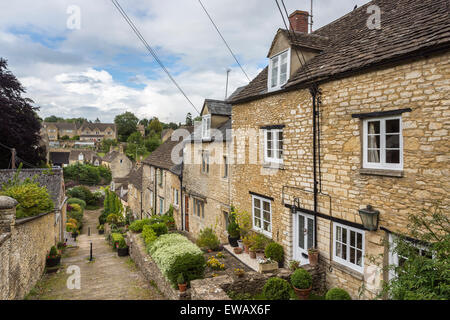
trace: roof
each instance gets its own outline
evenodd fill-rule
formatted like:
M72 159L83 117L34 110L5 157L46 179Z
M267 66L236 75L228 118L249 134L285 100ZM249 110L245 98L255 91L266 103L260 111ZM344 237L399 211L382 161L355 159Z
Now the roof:
M175 163L172 158L172 152L175 147L182 141L180 136L180 141L177 140L173 141L171 137L163 143L146 158L142 162L149 165L164 169L171 171L175 173L177 171L175 166L181 163ZM187 130L186 135L183 135L183 138L186 138L189 134L193 132L193 126L188 126L181 128ZM181 157L182 148L180 148L180 161ZM175 133L178 131L176 129Z
M240 86L242 87L238 87L226 100L226 101L230 101L234 99L235 95L236 97L238 93L239 94L246 86Z
M213 115L226 116L231 116L231 111L232 105L224 101L218 100L209 99L205 99L203 107L201 114L202 114L205 107L205 105L208 109L209 114Z
M108 162L112 162L120 153L120 152L113 150L111 151L109 151L102 159L102 161Z
M58 130L77 130L77 128L76 123L60 122L43 122L44 126L47 126L52 125L56 126Z
M142 191L143 170L143 166L142 165L138 167L140 168L133 168L129 175L128 184L132 184L135 188Z
M204 141L202 137L202 128L201 124L197 126L195 126L195 129L193 133L186 139L192 143L205 143L217 141L231 141L231 135L232 123L231 119L229 119L225 122L219 127L211 130L211 139L207 141Z
M88 128L91 130L99 129L101 131L105 131L108 127L113 129L114 130L116 129L116 125L113 123L93 123L85 122L81 125L80 130L83 130L87 128Z
M329 45L330 41L328 37L320 35L314 33L310 33L294 32L294 36L292 36L293 32L289 32L285 29L279 28L277 33L272 42L267 58L272 50L272 49L275 44L279 34L283 34L288 40L291 46L303 48L307 48L321 51L325 49Z
M63 176L63 170L61 169L40 169L21 169L19 176L19 180L23 181L28 178L33 179L34 176L36 176L36 182L38 182L40 186L45 186L50 196L54 203L55 209L59 209L63 202L65 196L63 187L64 183ZM2 188L3 184L7 182L12 179L17 170L18 169L2 169L0 172L0 189Z
M94 151L90 150L71 150L70 153L69 160L75 161L79 160L79 156L81 152L84 156L84 159L88 161L93 161L94 156L96 156L96 154Z
M312 81L322 81L370 67L401 59L408 59L415 54L450 48L450 25L448 17L448 0L374 0L356 9L335 21L313 32L311 35L315 35L328 38L328 44L323 51L309 61L301 68L293 74L284 88L294 88L308 83ZM267 94L267 75L268 71L266 66L233 100L233 104L258 98ZM368 29L367 24L367 7L375 4L381 8L381 29Z
M54 164L69 164L69 160L70 152L51 152L49 153L50 159L50 161Z

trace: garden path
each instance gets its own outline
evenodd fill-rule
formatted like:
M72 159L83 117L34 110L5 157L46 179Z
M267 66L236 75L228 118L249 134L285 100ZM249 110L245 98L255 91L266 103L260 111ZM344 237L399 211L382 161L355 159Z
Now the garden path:
M157 288L153 287L144 277L129 257L118 257L116 252L109 246L103 235L99 235L96 228L101 210L92 211L86 210L84 214L84 224L82 232L77 240L78 248L67 248L60 263L65 266L58 273L46 275L29 294L28 299L86 300L155 300L164 299ZM80 270L81 289L67 289L67 283L68 278L71 274L66 273L68 267L74 265L78 266ZM90 248L92 241L94 262L89 262ZM90 236L87 234L90 227Z

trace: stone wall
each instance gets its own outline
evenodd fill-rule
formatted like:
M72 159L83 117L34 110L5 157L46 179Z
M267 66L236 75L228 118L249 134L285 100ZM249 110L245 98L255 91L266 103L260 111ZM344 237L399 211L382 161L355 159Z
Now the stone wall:
M15 207L17 203L12 198L0 196L0 259L0 297L2 300L21 299L26 295L40 278L45 268L45 264L46 256L52 246L56 244L59 233L59 224L55 224L55 212L45 213L34 217L15 220Z
M174 300L190 300L190 288L185 293L181 293L177 290L173 288L159 269L157 265L147 253L145 249L145 245L141 235L130 232L128 232L127 240L129 247L129 252L130 256L148 281L154 281L158 288L164 295L167 299Z
M320 108L320 142L321 180L318 211L327 217L317 219L317 243L327 275L327 287L339 286L349 291L353 298L371 298L375 296L382 280L380 266L372 262L370 257L377 257L385 252L382 242L386 232L381 230L371 232L362 230L365 236L364 272L358 273L332 261L333 235L330 226L331 217L361 225L358 210L370 204L380 212L380 226L393 232L407 232L408 214L431 208L436 201L441 200L441 208L448 211L450 204L448 193L450 186L448 162L450 150L449 136L450 124L449 98L450 80L450 54L446 52L372 69L358 74L320 84L322 92L322 104ZM286 260L293 259L293 215L284 204L292 204L294 197L299 198L301 207L313 211L312 104L308 89L298 89L233 106L233 136L238 139L248 137L248 132L252 130L259 132L253 141L249 140L234 145L237 163L232 168L232 203L239 209L251 212L252 207L250 191L272 198L272 239L284 245ZM377 172L373 170L362 170L362 139L361 120L352 118L352 114L386 111L406 108L413 110L402 114L403 156L403 169L399 172ZM280 169L267 168L261 163L262 150L250 152L249 147L259 146L263 143L260 126L283 125L284 161ZM250 164L248 159L253 155L259 162ZM360 297L358 290L364 286L367 290Z

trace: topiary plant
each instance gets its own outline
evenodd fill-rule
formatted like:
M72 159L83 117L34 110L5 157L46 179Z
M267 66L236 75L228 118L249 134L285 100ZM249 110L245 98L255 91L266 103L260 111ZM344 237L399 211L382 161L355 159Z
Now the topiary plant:
M279 244L275 242L272 242L268 244L265 249L265 255L266 257L276 261L279 263L282 263L284 259L284 254L283 247Z
M309 289L312 285L312 278L309 272L304 269L299 269L295 270L291 276L291 283L295 288L300 289Z
M343 289L339 288L332 288L326 293L325 298L327 300L352 300L351 297L348 292Z
M240 236L240 232L239 227L236 221L235 215L232 212L229 218L229 224L227 228L228 235L232 238L239 238Z
M274 277L269 279L266 283L263 288L263 294L266 299L271 300L290 300L290 296L291 288L289 284L286 280L276 277Z

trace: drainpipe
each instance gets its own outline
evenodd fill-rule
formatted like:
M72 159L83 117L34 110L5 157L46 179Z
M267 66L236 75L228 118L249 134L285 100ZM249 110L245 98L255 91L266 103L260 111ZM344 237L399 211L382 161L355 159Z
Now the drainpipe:
M317 107L316 103L318 90L317 84L314 83L310 88L310 93L312 97L313 115L313 178L314 208L314 247L317 248L317 212L318 202L317 198L318 192L317 169L317 111Z
M183 152L184 147L184 145L181 151L181 156L182 160L181 167L181 173L179 178L180 182L180 216L181 230L184 231L185 231L185 225L184 218L185 220L184 211L184 206L183 187L183 180L184 160L184 150Z

